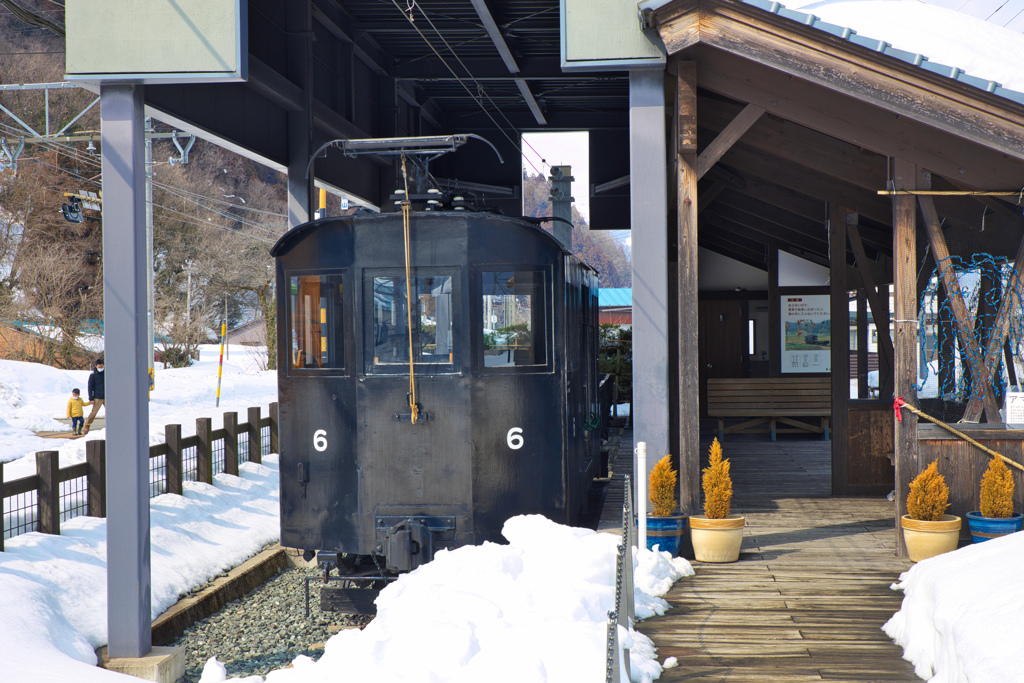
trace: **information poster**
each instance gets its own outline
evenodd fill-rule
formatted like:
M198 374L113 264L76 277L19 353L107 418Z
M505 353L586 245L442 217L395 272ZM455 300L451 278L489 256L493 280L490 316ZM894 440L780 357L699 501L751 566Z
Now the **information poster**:
M781 299L782 335L782 353L781 372L786 373L830 373L831 339L830 296L826 295L783 295Z

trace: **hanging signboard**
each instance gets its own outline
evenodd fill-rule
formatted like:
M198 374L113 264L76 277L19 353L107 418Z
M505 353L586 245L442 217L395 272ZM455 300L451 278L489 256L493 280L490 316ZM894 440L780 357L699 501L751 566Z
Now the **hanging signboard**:
M830 299L829 295L782 295L781 300L782 359L781 368L782 373L827 373L831 371L831 332Z

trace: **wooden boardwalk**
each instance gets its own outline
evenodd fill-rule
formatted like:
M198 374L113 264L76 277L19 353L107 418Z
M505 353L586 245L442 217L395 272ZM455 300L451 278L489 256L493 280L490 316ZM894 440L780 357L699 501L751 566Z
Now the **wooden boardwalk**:
M659 662L675 656L680 666L666 670L659 681L749 681L772 682L821 681L917 681L910 664L901 658L902 651L879 629L900 606L902 595L888 587L912 564L894 557L894 505L885 499L829 498L829 444L814 437L786 436L773 444L761 435L735 435L723 444L731 465L734 487L733 511L747 516L741 557L738 563L716 565L693 562L696 576L679 580L666 597L673 607L665 616L647 620L638 625L657 645ZM631 459L632 435L627 431L617 449L619 467L625 468Z

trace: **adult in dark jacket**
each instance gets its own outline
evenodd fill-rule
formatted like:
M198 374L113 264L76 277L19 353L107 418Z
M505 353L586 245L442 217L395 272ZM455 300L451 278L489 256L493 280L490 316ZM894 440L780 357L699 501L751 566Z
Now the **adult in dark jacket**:
M104 405L105 399L104 362L102 357L94 361L94 370L90 375L88 381L88 397L92 404L92 409L85 423L83 434L89 432L91 425L98 413L100 407Z

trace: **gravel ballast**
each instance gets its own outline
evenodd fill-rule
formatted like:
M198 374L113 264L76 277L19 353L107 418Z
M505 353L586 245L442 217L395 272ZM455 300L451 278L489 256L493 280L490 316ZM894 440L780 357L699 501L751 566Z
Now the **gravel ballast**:
M185 683L197 683L208 658L215 657L224 664L229 677L264 676L270 671L285 667L301 654L316 659L323 653L324 643L339 630L365 626L370 617L321 612L319 608L319 588L323 570L316 568L289 568L283 570L247 595L228 604L217 613L189 627L173 645L186 649ZM310 584L310 617L305 615L305 580L308 576L314 579Z

